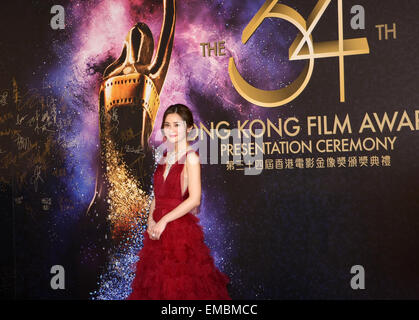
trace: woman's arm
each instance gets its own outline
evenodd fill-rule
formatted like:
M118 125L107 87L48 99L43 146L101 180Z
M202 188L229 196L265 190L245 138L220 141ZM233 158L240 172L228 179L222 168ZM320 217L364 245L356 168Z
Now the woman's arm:
M153 215L155 207L155 198L154 196L149 210L149 214L147 224L147 233L148 233L150 238L153 238L152 233L153 233L153 229L156 224L156 223L154 220Z
M195 152L192 152L187 155L186 163L185 163L188 175L188 185L189 197L185 200L169 213L165 215L162 219L164 219L166 223L170 222L179 218L196 208L199 207L201 199L201 170L200 166L199 157Z
M151 221L154 221L153 216L154 211L155 207L155 197L153 197L152 203L151 203L149 211L148 219L148 223L149 225Z
M160 219L158 223L154 227L152 231L155 235L154 239L158 240L161 234L164 230L167 224L168 223L181 217L193 210L195 208L199 207L201 199L201 169L199 160L199 156L194 152L187 154L186 164L188 173L188 185L189 197L186 199L170 212Z

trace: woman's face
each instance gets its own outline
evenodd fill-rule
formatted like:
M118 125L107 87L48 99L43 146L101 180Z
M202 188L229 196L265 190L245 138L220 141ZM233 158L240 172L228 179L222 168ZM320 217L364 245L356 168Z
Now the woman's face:
M167 115L165 120L163 124L163 132L166 137L168 142L173 143L177 143L181 142L186 141L186 137L191 129L186 129L186 123L181 117L181 116L176 113L172 113Z

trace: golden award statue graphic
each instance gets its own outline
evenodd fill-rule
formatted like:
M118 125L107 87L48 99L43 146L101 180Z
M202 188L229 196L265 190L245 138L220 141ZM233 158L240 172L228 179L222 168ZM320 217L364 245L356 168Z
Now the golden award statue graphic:
M106 216L105 224L110 223L111 238L116 239L126 237L126 231L132 230L132 226L145 225L147 216L146 210L151 202L150 196L146 192L151 184L154 163L152 149L149 144L149 138L152 132L160 103L159 97L168 69L173 44L175 24L175 0L163 2L164 16L157 51L153 60L154 43L152 34L148 26L141 22L136 24L127 34L120 57L105 69L99 93L100 164L97 171L95 194L87 210L87 215L93 218Z

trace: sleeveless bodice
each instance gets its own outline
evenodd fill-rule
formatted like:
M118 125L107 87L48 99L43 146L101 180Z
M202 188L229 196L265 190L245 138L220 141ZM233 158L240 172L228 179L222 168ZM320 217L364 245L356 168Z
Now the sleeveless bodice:
M154 192L155 198L155 213L158 215L153 217L157 221L166 213L179 205L183 201L188 198L189 194L188 187L182 196L182 173L186 160L186 155L190 152L194 152L193 150L189 150L173 164L171 166L166 178L164 178L164 172L166 168L166 164L158 164L153 177ZM164 157L168 154L166 150L163 155Z

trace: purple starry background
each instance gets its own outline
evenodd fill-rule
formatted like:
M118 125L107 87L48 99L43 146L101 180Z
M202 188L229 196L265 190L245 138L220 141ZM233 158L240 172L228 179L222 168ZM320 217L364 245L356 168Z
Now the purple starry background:
M174 43L169 70L161 94L161 107L155 124L161 123L161 117L165 107L175 102L184 103L192 108L196 123L202 122L208 126L211 121L245 119L249 116L258 117L266 111L243 100L232 87L227 70L228 57L234 56L238 64L243 66L241 71L256 84L265 89L271 89L284 85L285 81L295 77L302 63L289 63L286 55L291 36L295 31L289 26L284 27L286 36L277 37L278 23L265 23L243 49L239 51L241 28L260 5L250 1L243 7L238 8L234 3L189 1L177 3L177 17ZM68 133L67 139L74 139L77 146L76 158L68 159L66 166L70 168L85 166L88 175L93 173L88 168L94 169L95 164L82 155L97 152L97 94L102 70L105 65L119 56L122 41L130 28L138 21L146 22L150 28L157 44L160 32L163 8L159 1L92 1L88 2L76 1L66 7L69 38L65 43L58 42L52 47L64 67L50 69L48 79L64 79L64 83L76 83L76 91L86 102L82 104L73 103L74 113L81 114L79 122ZM224 270L229 263L229 258L235 250L234 234L228 221L227 202L223 192L217 192L217 185L221 182L210 178L220 174L218 169L203 165L203 195L200 218L205 230L207 241L211 248L217 265ZM225 41L226 55L222 57L202 57L200 43L209 41L212 45L216 41ZM69 183L81 186L73 189L72 198L78 204L88 197L88 192L80 193L80 187L88 190L89 184L81 170L75 170L81 174ZM106 293L107 288L101 291L100 298L115 298ZM236 270L230 265L230 274L234 285ZM265 82L268 70L273 70L270 83ZM112 292L122 290L122 296L127 287L118 285ZM268 33L270 37L259 36ZM220 112L225 116L219 118ZM133 261L128 259L128 264ZM257 58L251 57L256 54Z
M223 165L203 165L203 196L200 216L207 242L219 267L231 277L230 293L233 299L380 298L398 297L410 298L419 296L417 276L418 259L412 253L417 252L419 240L417 234L419 205L418 201L417 133L400 132L398 149L392 154L395 167L364 170L336 170L266 171L258 176L246 176L226 171ZM119 56L124 38L131 27L140 21L147 23L153 33L156 49L162 21L162 4L158 1L61 1L66 13L65 30L53 31L49 26L53 1L11 1L2 14L1 88L10 88L13 75L23 93L35 87L41 95L54 97L57 108L57 120L48 122L55 144L43 167L36 191L33 182L33 164L29 161L14 164L13 171L2 170L3 177L28 171L24 185L15 182L6 185L3 194L13 199L7 207L14 214L3 225L16 226L13 233L2 233L13 245L7 250L14 271L2 269L10 284L10 292L14 297L33 298L66 298L122 299L128 294L130 279L129 268L142 244L139 238L128 251L113 250L108 259L117 260L125 274L117 277L113 268L104 269L93 294L79 283L78 272L89 265L90 256L78 257L78 248L71 244L77 237L77 227L93 195L96 165L94 154L98 153L98 92L103 69ZM186 103L193 111L196 122L209 126L210 122L227 121L234 127L237 120L296 117L302 119L309 115L351 114L351 119L359 120L365 112L393 111L400 106L413 109L419 99L411 69L419 59L406 49L418 41L402 25L397 45L377 41L373 23L403 19L405 25L419 26L413 13L419 9L417 3L407 0L394 9L389 1L379 2L383 10L375 10L378 0L363 4L368 12L368 25L365 31L353 31L346 22L343 31L348 38L367 36L371 47L371 55L346 58L347 104L338 103L338 64L336 58L316 61L313 77L303 94L288 105L278 108L262 108L249 103L237 94L230 81L227 69L229 57L234 57L240 73L254 85L263 89L274 89L286 85L298 75L304 62L288 62L288 48L297 34L297 29L285 21L265 20L245 46L240 41L242 31L264 1L238 1L178 1L175 37L169 70L161 94L161 105L156 121L157 127L166 107L173 103ZM351 265L364 264L371 282L368 292L354 292L349 286ZM68 265L68 288L65 292L51 291L49 267L55 264ZM317 40L336 39L336 4L328 9L325 21L317 27ZM201 42L225 41L226 57L202 57ZM306 18L315 1L282 1L297 10ZM94 257L101 248L101 244L93 242L83 244ZM52 199L52 208L44 213L38 202L45 197ZM33 132L32 137L44 143L48 132ZM350 8L356 1L344 1L345 17L348 23ZM8 144L1 149L17 151L13 143ZM24 194L24 205L15 202L15 198ZM28 118L34 114L39 104L28 110ZM61 176L52 174L63 168L67 174Z

